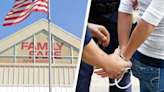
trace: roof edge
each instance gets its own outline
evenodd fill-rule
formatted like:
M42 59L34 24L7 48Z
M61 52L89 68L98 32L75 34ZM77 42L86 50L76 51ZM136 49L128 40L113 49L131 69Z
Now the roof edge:
M0 43L13 36L17 34L30 27L42 21L44 21L48 23L48 21L44 18L43 18L39 20L24 28L8 36L1 40L0 39ZM52 23L51 22L51 26L54 26L67 34L70 35L76 39L80 41L81 41L81 39L70 33L63 29Z

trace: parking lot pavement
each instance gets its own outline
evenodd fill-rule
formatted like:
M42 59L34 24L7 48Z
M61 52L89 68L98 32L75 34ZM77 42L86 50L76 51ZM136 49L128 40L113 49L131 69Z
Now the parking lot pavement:
M93 74L91 82L90 91L91 92L109 92L108 79L106 78L107 79L102 78L94 73ZM139 82L139 80L133 76L130 78L133 80L132 83L132 92L140 92L139 85L140 87Z

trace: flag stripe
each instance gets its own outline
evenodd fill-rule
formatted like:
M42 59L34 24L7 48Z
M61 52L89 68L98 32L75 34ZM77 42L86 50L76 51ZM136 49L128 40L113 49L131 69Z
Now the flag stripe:
M20 6L13 9L11 9L13 10L8 13L11 13L15 11L17 11L21 9L22 10L27 7L27 9L29 5L30 7L32 3L30 2L26 3L25 3ZM48 2L44 1L42 2L39 0L40 1L35 1L34 4L37 4L35 3L39 4L43 4L43 3L48 5Z
M16 24L21 22L29 16L30 15L27 16L23 19L19 21L14 22L4 23L3 26L7 26ZM38 11L36 12L43 12L47 13L47 11L43 10Z
M26 9L18 11L17 11L12 14L9 14L6 18L14 17L19 15L21 16L25 14L25 12L26 12L30 9ZM43 7L47 8L47 6L43 5L40 6ZM38 6L34 6L33 8L37 7ZM39 6L39 8L40 8L40 7ZM20 14L20 13L21 13L22 14Z
M20 18L21 18L27 15L33 11L34 11L38 8L34 8L34 9L27 12L26 13L26 14L19 16L9 18L5 18L5 22L4 22L5 24L7 20L14 20ZM47 11L48 10L44 7L39 7L38 10L45 11ZM44 12L46 13L48 12Z
M27 17L25 16L27 16L33 11L30 12L24 16L18 18L7 20L4 21L4 25L6 23L10 23L19 21L25 18ZM44 11L43 12L47 13L45 9L40 10L42 9L38 10L40 11ZM35 11L36 11L36 9L32 10Z
M25 16L29 15L32 11L36 11L36 9L34 9L32 10L28 12L26 12L28 13L22 16L15 17L11 18L6 18L4 22L5 23L9 23L22 20L23 18L27 18ZM47 9L44 9L40 8L42 9L37 9L37 11L42 11L46 13L47 13Z
M7 16L11 15L15 12L22 10L26 9L24 8L29 8L31 5L31 3L27 4L26 3L26 6L23 5L22 7L14 9L15 10L10 11L7 15Z
M24 2L12 8L11 12L16 9L18 8L22 8L20 7L26 4L31 4L33 2L27 1L25 2Z
M17 9L15 8L20 8L22 6L29 3L32 3L32 2L28 0L29 1L24 2L19 5L15 7L13 7L13 10ZM34 2L33 1L34 5L36 2L46 2L48 5L48 1L46 0L38 0Z
M27 16L23 19L21 20L16 22L4 23L3 26L7 26L16 24L21 22L26 19L29 15Z
M12 14L9 14L5 17L8 18L18 16L22 16L23 15L31 9L39 5L41 6L39 7L43 7L47 8L46 3L45 5L35 4L36 5L32 5L25 9L18 11L13 12Z
M48 4L47 0L35 0L33 3L32 0L15 0L15 2L12 10L6 15L3 26L13 25L19 23L25 19L30 15L32 11L40 12L44 12L47 13L48 9L47 11L48 7L47 8Z
M15 2L13 8L21 4L29 2L32 2L32 0L26 0L22 1L24 0L19 1L19 0ZM37 0L34 2L38 1L45 2L49 2L46 0Z
M22 4L31 3L31 1L22 1L24 0L16 2L15 1L13 8L14 9L17 7L21 6Z

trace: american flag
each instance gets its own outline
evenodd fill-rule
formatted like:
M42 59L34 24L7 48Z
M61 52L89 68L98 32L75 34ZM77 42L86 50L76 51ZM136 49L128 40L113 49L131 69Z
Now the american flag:
M28 17L31 13L32 11L43 12L47 13L48 7L47 9L48 5L48 0L15 0L15 1L14 5L11 11L6 15L3 26L13 25L18 23L22 21Z

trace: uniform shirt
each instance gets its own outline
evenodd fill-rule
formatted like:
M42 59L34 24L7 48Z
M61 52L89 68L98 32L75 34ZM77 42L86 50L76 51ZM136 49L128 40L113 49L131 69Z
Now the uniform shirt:
M156 59L160 59L164 60L164 17L163 19L164 13L164 0L138 0L138 12L139 10L138 20L142 19L141 18L145 21L157 27L155 29L152 33L142 45L137 49L140 53L149 57L156 58ZM119 8L119 12L123 12L125 13L132 14L133 12L133 10L132 5L133 5L131 0L121 0L121 3Z
M119 0L93 0L91 1L95 3L100 2L101 3L106 2L110 2L117 1L121 1Z
M90 17L89 18L88 22L90 23L97 24L105 26L110 34L110 43L107 47L102 45L102 44L98 46L105 52L105 53L110 54L114 52L114 51L118 46L118 38L117 31L113 31L109 29L109 28L102 24L96 21ZM116 11L112 13L99 13L99 15L100 15L116 23L117 23L118 19L118 11ZM93 5L94 3L98 3L111 2L116 2L121 0L92 0ZM98 43L98 39L94 37L95 38L93 38L96 43Z
M85 46L89 43L92 37L92 35L88 27L87 26L85 38L84 45Z

